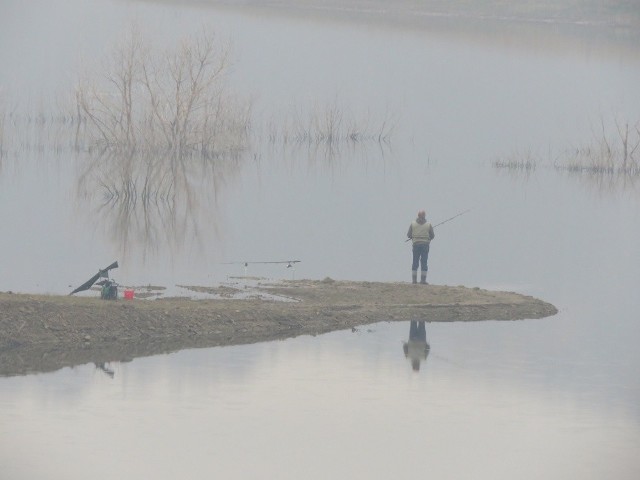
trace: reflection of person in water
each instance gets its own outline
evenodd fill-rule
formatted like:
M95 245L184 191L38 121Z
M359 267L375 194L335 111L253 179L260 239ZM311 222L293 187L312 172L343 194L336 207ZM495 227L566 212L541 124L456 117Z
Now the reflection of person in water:
M410 324L409 340L403 344L404 356L411 361L411 364L414 371L419 371L421 361L426 359L429 353L430 347L426 340L426 336L425 321L411 321Z

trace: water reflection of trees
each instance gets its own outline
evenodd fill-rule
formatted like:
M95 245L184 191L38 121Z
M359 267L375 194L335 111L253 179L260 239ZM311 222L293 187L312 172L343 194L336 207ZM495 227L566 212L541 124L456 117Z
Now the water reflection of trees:
M571 149L559 154L548 153L547 161L529 151L513 153L493 161L492 165L497 171L505 172L512 178L528 180L533 174L539 164L550 166L556 171L567 175L601 192L636 191L640 181L640 123L632 124L614 119L614 129L601 118L599 128L593 132L591 141L579 147Z
M293 108L278 121L267 122L267 137L271 143L319 145L338 145L347 143L354 144L370 141L388 144L395 127L395 120L388 114L376 122L370 113L356 115L351 111L343 107L338 101L334 101L321 107L317 105L303 110Z
M119 245L122 255L126 257L131 246L142 246L143 256L165 245L173 252L183 246L186 239L200 239L201 215L206 214L206 228L216 229L215 205L220 188L231 177L238 173L243 158L239 155L221 156L215 159L190 156L104 153L100 155L90 156L83 159L78 177L77 190L80 204L90 204L89 212L101 225L113 242Z
M615 126L615 134L610 133L611 128L606 126L604 120L601 119L600 131L594 134L591 142L567 153L561 161L557 162L556 168L569 171L576 171L581 173L625 175L631 177L640 175L640 122L630 126L629 122L622 122L617 119L614 120Z
M322 166L330 166L346 158L353 159L359 155L364 159L379 157L383 159L391 152L391 138L396 126L396 119L388 112L380 117L367 112L356 114L345 106L349 103L335 100L322 106L316 105L305 109L293 107L276 119L266 120L262 137L265 149L282 152L284 156L307 159L309 165Z
M237 99L225 86L229 62L229 49L206 30L163 51L146 41L133 27L120 44L114 47L103 61L102 68L81 80L75 89L76 133L75 147L81 154L78 191L82 198L100 196L92 211L125 256L130 245L143 245L144 254L166 243L172 251L182 246L186 238L200 239L200 216L204 205L211 207L220 183L236 170L249 141L250 105ZM206 222L208 228L215 227L215 219L211 213Z
M217 151L204 153L197 150L174 151L170 149L122 148L105 148L91 143L87 137L77 136L78 124L85 121L76 116L63 115L64 111L42 112L31 115L13 113L8 118L10 145L5 145L11 158L53 153L54 160L76 157L75 186L78 210L92 218L91 223L97 224L111 244L115 245L125 257L135 249L143 255L169 248L172 253L178 253L188 239L202 241L201 231L205 228L207 233L219 231L215 213L223 188L237 179L249 158L260 159L266 156L270 169L283 165L289 172L310 167L317 174L356 165L365 167L386 158L391 150L390 142L363 138L353 139L342 136L284 143L260 136L264 130L242 132L243 142L228 142L221 138L217 141ZM0 174L3 163L0 158Z
M341 143L332 142L328 143L309 143L282 145L267 145L264 150L273 158L280 158L284 163L289 171L293 172L302 168L317 172L331 172L335 170L358 166L366 169L381 162L384 164L391 155L393 147L387 143L370 142L356 143L347 142Z
M301 111L265 126L262 137L256 135L250 103L232 94L226 81L230 58L229 48L205 31L164 50L145 41L141 33L132 28L120 44L111 49L95 71L88 71L75 87L72 108L66 103L48 113L43 111L16 126L17 148L28 154L33 149L62 156L77 156L77 184L78 204L90 213L125 257L132 246L142 246L145 254L166 244L175 252L187 238L200 239L202 213L207 213L206 228L215 230L216 223L213 211L221 184L240 171L243 159L249 155L251 139L281 150L283 157L306 157L309 164L331 168L347 158L368 157L372 147L384 159L394 124L388 116L376 124L369 115L352 115L338 102ZM3 150L5 116L0 115L0 154ZM254 157L262 156L262 150L254 150Z
M592 172L576 170L561 170L567 177L578 181L587 188L601 194L612 195L618 193L623 193L640 194L640 173L633 174L617 172L600 172L596 173Z
M615 128L605 124L605 119L601 119L598 131L594 131L591 141L587 144L569 151L553 164L555 169L581 181L600 192L609 193L620 191L636 191L640 180L640 122L634 125L614 119Z
M530 179L535 172L538 165L538 160L536 156L530 151L518 152L512 152L506 156L497 158L492 161L492 165L498 172L503 173L513 180L522 180L526 181Z

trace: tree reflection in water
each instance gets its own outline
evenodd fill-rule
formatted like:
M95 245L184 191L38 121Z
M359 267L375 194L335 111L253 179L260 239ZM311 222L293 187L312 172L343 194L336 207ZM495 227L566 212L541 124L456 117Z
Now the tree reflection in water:
M202 214L206 214L208 228L216 229L215 206L220 188L229 178L237 175L243 162L243 155L239 153L229 153L216 158L186 155L143 153L139 152L121 153L110 152L86 157L78 174L77 191L79 204L92 206L87 210L115 244L119 246L122 258L126 258L132 246L141 247L143 259L150 253L166 247L173 253L183 246L187 238L199 239L200 219Z

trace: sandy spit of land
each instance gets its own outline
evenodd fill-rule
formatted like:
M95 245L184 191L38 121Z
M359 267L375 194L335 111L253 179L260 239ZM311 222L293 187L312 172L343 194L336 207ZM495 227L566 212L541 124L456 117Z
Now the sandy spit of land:
M490 291L475 288L395 283L349 282L326 279L322 281L299 280L258 286L260 292L291 300L287 301L266 300L262 297L237 299L193 300L188 298L142 299L108 301L95 298L68 296L47 296L0 293L0 377L57 370L63 367L95 362L127 361L137 357L165 353L182 349L243 344L282 339L303 335L314 335L384 321L424 320L430 322L537 319L558 313L553 305L531 297L509 292Z

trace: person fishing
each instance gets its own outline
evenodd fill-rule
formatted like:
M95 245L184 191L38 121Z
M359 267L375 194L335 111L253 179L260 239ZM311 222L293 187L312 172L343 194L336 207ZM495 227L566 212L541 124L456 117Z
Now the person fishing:
M416 219L411 224L407 233L407 237L412 240L412 250L413 254L412 271L412 283L417 284L417 277L418 267L420 264L421 270L421 284L427 284L426 280L428 268L428 258L430 242L435 236L433 227L426 219L426 214L424 210L419 211Z

